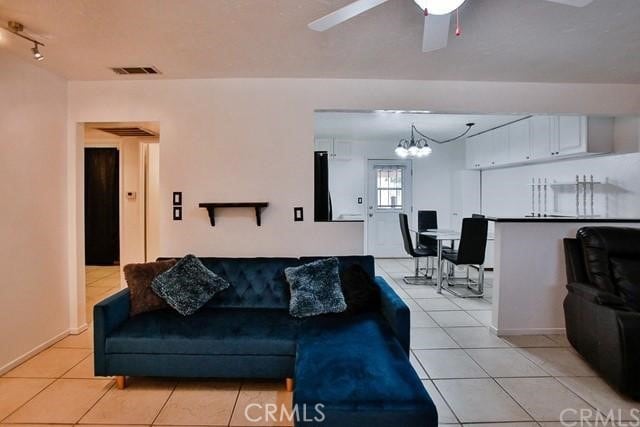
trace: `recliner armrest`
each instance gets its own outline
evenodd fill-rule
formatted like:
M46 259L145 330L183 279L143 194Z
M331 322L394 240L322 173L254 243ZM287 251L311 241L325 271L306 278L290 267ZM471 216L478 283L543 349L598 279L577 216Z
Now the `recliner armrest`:
M585 283L574 282L568 284L567 288L570 292L599 305L621 308L626 307L625 300L614 294L609 292L603 291Z
M381 312L388 322L406 353L409 354L410 342L410 312L409 308L382 277L376 276L374 281L378 286L380 290L381 302Z
M124 289L94 305L94 363L95 375L108 375L106 370L105 349L106 337L129 318L130 302L129 289Z

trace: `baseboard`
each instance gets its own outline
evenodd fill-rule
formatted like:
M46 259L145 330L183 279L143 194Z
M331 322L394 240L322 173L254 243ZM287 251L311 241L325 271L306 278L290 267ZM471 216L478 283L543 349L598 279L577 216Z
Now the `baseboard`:
M69 335L69 330L65 330L65 331L48 340L10 362L0 367L0 375L2 375L44 350L50 347L56 343Z
M86 323L76 328L71 328L69 329L69 333L72 335L77 335L87 330L88 328L88 324Z
M543 328L521 329L498 329L493 326L490 326L490 330L492 334L499 336L524 335L548 335L565 334L565 328Z

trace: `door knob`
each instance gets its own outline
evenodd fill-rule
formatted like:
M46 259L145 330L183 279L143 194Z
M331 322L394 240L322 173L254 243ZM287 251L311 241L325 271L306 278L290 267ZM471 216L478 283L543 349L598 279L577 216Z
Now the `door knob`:
M371 213L370 212L369 217L373 217L373 214Z

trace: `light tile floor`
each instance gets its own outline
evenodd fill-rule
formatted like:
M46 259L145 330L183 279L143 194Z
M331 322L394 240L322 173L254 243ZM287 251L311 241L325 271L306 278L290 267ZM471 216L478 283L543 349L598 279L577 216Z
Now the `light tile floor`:
M404 285L401 277L411 273L412 261L403 259L379 259L376 263L377 274L383 276L411 308L412 328L412 346L411 361L437 406L441 424L459 424L500 423L500 427L526 427L540 425L558 425L560 411L565 408L597 410L605 414L612 409L620 412L622 420L634 421L634 411L640 404L621 397L599 378L569 346L566 337L559 335L499 338L491 334L487 326L490 303L487 299L464 300L445 294L437 294L432 287ZM37 424L76 425L108 425L217 426L290 425L285 418L283 422L253 422L246 417L256 417L261 407L251 407L251 403L283 405L290 412L292 394L285 391L283 382L192 380L172 380L133 378L125 391L115 389L113 379L93 377L92 328L84 333L66 338L0 377L0 426ZM120 287L118 267L98 268L90 266L87 270L87 309Z
M93 314L93 305L119 290L121 286L120 271L119 266L86 266L85 271L86 293L86 310L87 322L92 322Z

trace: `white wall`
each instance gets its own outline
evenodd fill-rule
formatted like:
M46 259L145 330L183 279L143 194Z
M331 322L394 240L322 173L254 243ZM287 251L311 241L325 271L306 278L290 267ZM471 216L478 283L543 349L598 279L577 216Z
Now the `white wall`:
M274 79L204 79L185 80L69 82L69 184L71 209L76 209L82 197L78 183L76 123L92 121L159 121L162 129L160 141L160 254L178 256L191 252L201 255L256 256L362 253L363 223L313 223L313 193L314 109L391 109L424 110L457 113L473 112L484 113L517 112L608 114L637 114L640 110L640 85L579 85L475 82L439 82L360 80ZM197 207L198 202L217 201L254 201L271 202L263 215L263 226L257 228L251 210L219 211L215 228L210 226L206 211ZM442 202L431 185L429 174L414 179L427 192L418 208L438 207ZM184 203L183 222L171 221L171 191L183 191ZM75 220L70 214L70 241L75 243L82 228ZM305 222L293 222L293 206L304 206ZM423 160L434 172L442 169L436 156ZM70 271L78 269L73 258Z
M67 233L65 168L66 164L66 82L34 65L0 51L0 174L0 197L2 204L0 227L0 309L2 320L0 328L0 374L21 358L69 330L69 303L67 273Z
M500 169L483 171L483 209L485 214L493 216L521 216L531 212L531 191L528 185L532 178L547 178L549 182L574 183L576 175L594 176L594 180L601 181L607 184L595 187L594 208L596 214L606 217L635 218L640 217L640 153L609 155ZM552 210L554 206L562 214L575 215L575 186L552 186L548 195L548 210ZM583 200L581 195L580 206L583 207ZM589 214L590 198L587 202Z

